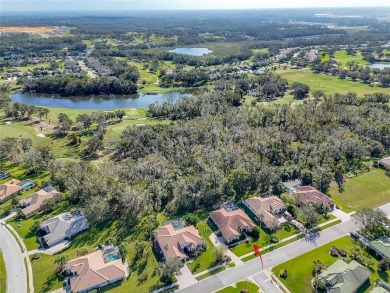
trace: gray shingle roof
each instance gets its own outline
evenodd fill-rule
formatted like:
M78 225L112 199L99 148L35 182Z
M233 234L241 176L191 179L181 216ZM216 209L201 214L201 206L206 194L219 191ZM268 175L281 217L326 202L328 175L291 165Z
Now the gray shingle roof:
M348 264L342 260L338 260L327 269L318 276L319 281L325 284L327 288L327 292L332 293L352 293L356 291L369 277L371 273L370 270L353 260Z

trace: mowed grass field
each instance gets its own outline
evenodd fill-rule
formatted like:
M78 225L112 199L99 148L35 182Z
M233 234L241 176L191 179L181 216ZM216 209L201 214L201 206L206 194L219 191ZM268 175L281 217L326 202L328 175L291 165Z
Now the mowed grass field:
M390 178L386 175L384 170L380 169L372 169L370 172L361 174L355 177L345 179L344 187L344 191L340 194L336 184L332 183L328 193L331 197L337 201L342 202L354 209L359 209L364 207L373 208L390 202Z
M365 60L363 60L363 58L360 52L357 52L355 56L351 55L347 55L346 51L344 50L339 50L341 51L336 51L334 54L334 59L335 59L340 62L340 65L341 67L345 67L347 62L349 62L353 61L358 63L363 66L363 65L367 65L370 63Z
M354 82L349 80L343 80L336 77L323 74L315 74L309 69L286 70L278 69L276 73L290 82L301 82L307 84L312 92L317 90L321 90L327 94L333 94L338 93L345 94L349 92L354 92L360 96L367 94L378 92L382 92L390 95L390 88L383 88L376 86L371 87L371 86L358 82Z
M6 293L6 270L4 258L2 253L0 251L0 293Z
M282 269L286 269L288 274L287 279L279 278L287 287L292 293L312 292L311 281L313 278L313 271L315 266L313 261L318 260L324 263L327 267L334 263L339 258L332 257L329 253L331 246L334 246L346 250L349 256L351 250L356 244L354 240L348 236L346 236L330 243L322 246L300 256L290 260L277 266L272 269L273 272L278 278ZM372 272L369 279L357 292L370 292L369 290L373 288L375 282L380 276L377 269L378 260L369 255L367 252L363 251L364 255L372 260L373 264L370 268ZM387 281L389 270L386 273L382 275Z

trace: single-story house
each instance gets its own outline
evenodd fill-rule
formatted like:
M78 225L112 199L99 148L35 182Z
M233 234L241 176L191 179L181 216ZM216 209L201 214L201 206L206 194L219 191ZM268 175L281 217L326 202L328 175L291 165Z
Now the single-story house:
M70 212L66 212L51 218L44 221L40 224L40 230L45 234L43 237L45 244L50 247L55 245L65 240L69 239L79 233L89 228L89 224L82 210L78 209Z
M197 230L193 225L185 227L181 227L176 230L172 224L169 224L164 226L157 228L155 240L165 260L175 257L179 258L182 260L188 260L188 252L193 252L199 248L199 247L204 245L204 241L199 234Z
M35 184L33 181L29 180L20 181L16 179L11 179L0 186L0 203L2 203L6 201L12 197L15 196L20 193L33 187Z
M49 199L53 199L56 203L57 202L61 200L61 193L58 192L55 188L51 186L48 186L44 188L19 201L19 205L20 205L22 209L22 213L26 216L27 216L35 212L41 211L40 210L43 203L43 202Z
M215 223L223 237L228 245L229 244L235 241L239 240L240 236L245 232L249 232L256 226L254 222L248 217L242 209L238 209L232 210L227 211L224 207L220 209L209 213L210 219Z
M311 186L299 186L301 187L297 187L296 191L294 194L297 200L299 205L303 205L316 204L326 206L330 207L331 212L334 208L334 202L327 196L323 193Z
M302 181L298 179L296 180L294 180L283 182L282 183L286 190L289 194L293 194L297 192L297 188L301 186L302 186Z
M318 280L323 284L324 284L328 293L353 293L357 291L368 279L371 273L371 271L367 268L357 262L353 260L349 263L347 263L342 260L337 260L318 276Z
M243 204L247 206L250 211L258 218L260 222L268 228L272 228L280 225L280 223L277 216L283 214L287 210L287 206L281 199L276 196L272 195L273 196L259 197L255 197L244 200Z
M79 257L68 262L65 267L66 273L72 276L66 281L68 286L69 284L71 292L83 293L107 286L121 281L128 276L128 271L125 264L122 261L118 247L111 245L107 246L103 246L103 248L95 251L87 255Z
M389 262L390 262L390 239L387 237L382 237L382 238L369 242L369 247L373 250L374 250L376 254L384 259Z
M385 168L390 168L390 157L385 157L387 158L383 158L378 161L379 165L383 166Z

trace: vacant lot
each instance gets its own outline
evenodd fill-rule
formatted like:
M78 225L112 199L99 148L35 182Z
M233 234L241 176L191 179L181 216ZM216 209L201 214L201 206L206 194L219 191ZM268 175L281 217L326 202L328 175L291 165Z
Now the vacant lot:
M378 92L382 92L390 95L390 88L383 88L376 86L370 86L359 82L355 82L348 80L343 80L336 77L323 74L314 74L310 69L284 70L280 69L275 72L290 82L302 82L310 86L310 89L312 92L318 90L324 91L327 94L332 94L337 93L345 94L349 92L354 92L360 96L371 93Z
M9 26L11 27L0 27L0 32L17 33L28 33L43 34L45 33L54 31L54 29L49 27L25 27L21 26L19 27L15 27Z
M338 258L331 257L329 253L331 246L336 246L347 251L350 256L350 251L356 244L350 237L346 236L342 238L320 247L307 253L279 265L273 268L274 274L279 277L280 271L283 269L287 269L288 275L286 279L280 279L288 288L293 293L312 292L311 285L311 281L313 277L312 273L315 267L313 261L319 260L327 266L329 266L335 262ZM379 278L379 275L377 269L378 260L377 260L364 251L364 255L372 260L373 264L370 268L372 272L370 276L369 282L365 283L357 292L369 292L368 289L373 287L375 280ZM382 275L387 283L388 271L387 273Z
M386 175L384 170L380 169L372 169L370 172L359 175L353 178L347 178L344 184L344 191L340 194L336 185L333 183L329 191L329 195L333 198L350 206L353 209L359 209L365 207L369 207L373 208L384 204L390 202L390 178Z

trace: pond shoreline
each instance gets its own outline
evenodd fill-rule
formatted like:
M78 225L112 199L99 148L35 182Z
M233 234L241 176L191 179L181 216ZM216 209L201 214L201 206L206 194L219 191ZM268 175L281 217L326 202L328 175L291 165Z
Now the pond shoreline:
M171 99L176 100L191 95L191 90L187 90L183 91L173 91L161 94L157 93L140 93L133 95L115 95L93 96L85 96L65 97L57 95L32 93L16 93L11 96L12 101L24 104L44 107L57 108L101 110L107 110L125 108L148 108L149 105L155 103L155 102L160 103Z

